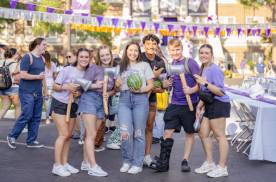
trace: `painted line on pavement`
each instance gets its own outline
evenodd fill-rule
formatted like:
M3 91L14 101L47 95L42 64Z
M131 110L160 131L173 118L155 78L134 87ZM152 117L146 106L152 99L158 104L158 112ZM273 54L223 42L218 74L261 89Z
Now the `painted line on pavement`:
M41 148L49 149L50 150L54 150L54 147L50 146L45 146L45 145L42 147ZM17 145L27 146L27 144L26 143L16 142L14 143ZM3 143L7 144L7 141L5 140L1 140L0 138L0 143Z

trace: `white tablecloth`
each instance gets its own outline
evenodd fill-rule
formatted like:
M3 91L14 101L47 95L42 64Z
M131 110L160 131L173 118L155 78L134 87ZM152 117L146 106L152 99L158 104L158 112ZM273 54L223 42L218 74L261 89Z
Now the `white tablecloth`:
M265 160L269 161L276 162L276 105L266 103L256 100L243 96L229 92L227 92L227 93L231 99L235 100L235 101L244 103L250 106L257 107L257 113L255 126L253 136L250 152L249 157L250 160Z

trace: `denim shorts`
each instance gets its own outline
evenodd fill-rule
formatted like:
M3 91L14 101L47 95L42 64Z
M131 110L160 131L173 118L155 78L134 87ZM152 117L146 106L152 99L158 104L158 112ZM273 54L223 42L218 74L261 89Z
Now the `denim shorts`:
M79 107L78 111L79 113L96 115L97 119L104 119L104 113L103 102L103 98L102 94L92 91L87 91L89 92L84 92L81 96L78 103Z
M8 89L6 89L0 90L0 95L6 95L10 96L14 95L18 95L19 87L17 86L13 86Z

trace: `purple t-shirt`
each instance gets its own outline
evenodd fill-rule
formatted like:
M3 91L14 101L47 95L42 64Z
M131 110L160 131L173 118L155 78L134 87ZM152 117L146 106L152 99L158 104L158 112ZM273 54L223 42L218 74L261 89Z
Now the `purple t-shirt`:
M85 72L86 71L79 70L75 67L71 66L66 66L68 67L64 67L59 73L55 81L55 83L59 84L60 85L68 83L74 83L75 80L79 78L82 78ZM61 90L63 91L57 92L56 91L52 94L52 98L53 97L59 101L63 103L68 103L68 99L69 99L70 92L66 90Z
M224 82L224 75L222 71L216 64L213 64L205 68L204 69L202 73L202 77L206 79L208 83L210 83L220 88L220 90L224 93L225 93ZM222 102L228 102L230 101L229 96L225 94L226 95L220 96L215 96L214 98ZM204 86L201 86L202 91L208 89Z
M91 81L93 84L97 82L95 81L103 81L104 79L104 68L95 64L92 64L86 71L84 77L84 79ZM113 89L115 82L114 78L113 77L109 77L108 82L107 90L109 91ZM92 90L100 93L104 92L103 91L102 89L94 89L96 90Z
M183 92L181 80L179 75L178 74L174 74L173 76L172 74L173 84L172 83L173 89L172 99L171 103L173 104L180 105L188 105L187 102L184 92ZM187 85L187 86L192 88L193 87L197 84L195 80L192 75L197 74L199 74L200 70L200 69L196 61L190 58L189 57L188 67L191 73L185 73L185 77ZM190 95L192 102L192 103L196 103L199 101L198 94L199 93L195 93ZM175 65L184 65L184 60L187 61L188 59L184 59L182 60L178 60L180 61L173 60L172 64Z

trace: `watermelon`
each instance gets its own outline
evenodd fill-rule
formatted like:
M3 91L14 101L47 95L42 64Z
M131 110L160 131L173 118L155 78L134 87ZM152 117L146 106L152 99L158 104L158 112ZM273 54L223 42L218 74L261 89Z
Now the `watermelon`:
M154 85L155 88L162 88L162 84L161 80L157 79L159 80L155 80Z
M127 79L127 85L128 87L133 89L135 90L139 90L142 86L142 80L140 76L138 75L140 74L135 73L130 75L129 75Z

